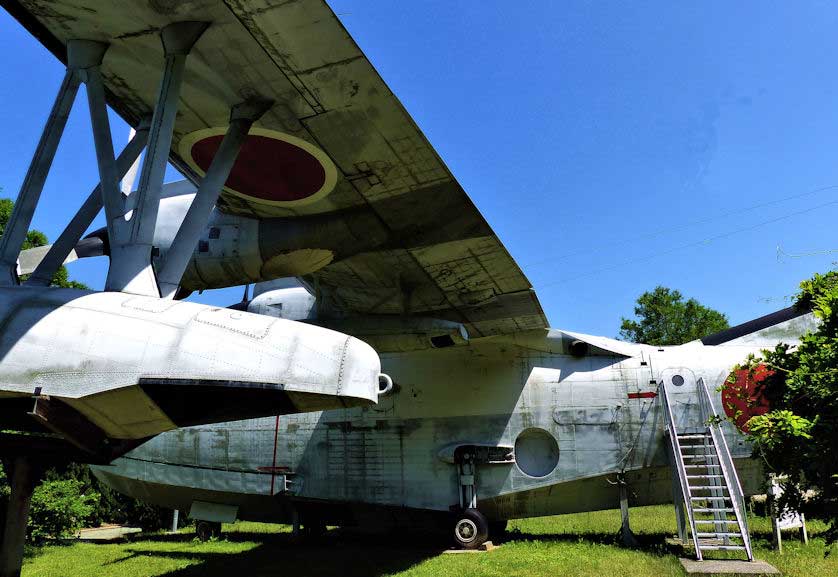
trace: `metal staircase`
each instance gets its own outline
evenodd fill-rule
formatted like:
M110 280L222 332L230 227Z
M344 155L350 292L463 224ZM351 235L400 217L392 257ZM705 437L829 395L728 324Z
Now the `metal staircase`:
M745 512L743 494L723 432L720 427L721 418L715 410L712 399L703 379L699 379L696 385L699 401L700 423L682 424L682 428L689 430L679 433L665 382L660 387L662 401L665 407L666 433L670 441L670 461L677 475L673 475L674 495L682 541L687 542L683 527L688 522L698 561L703 560L703 553L709 551L743 551L747 556L748 561L754 561Z

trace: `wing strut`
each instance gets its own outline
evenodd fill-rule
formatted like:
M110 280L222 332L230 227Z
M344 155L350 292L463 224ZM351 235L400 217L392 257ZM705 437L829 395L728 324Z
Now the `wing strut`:
M104 203L100 183L89 195L81 207L39 264L24 285L48 286L57 271L79 241L84 233L90 226ZM149 127L149 119L142 120L134 135L116 160L116 168L117 176L121 178L125 175L139 157L147 142Z
M69 40L68 45L68 59L71 67L79 68L81 78L85 81L95 149L100 180L100 188L107 222L114 221L121 216L123 202L119 195L117 171L105 97L105 91L100 70L102 60L108 48L108 44L84 40Z
M18 259L80 84L85 82L100 181L35 270L27 284L46 287L103 206L106 215L110 255L110 263L105 289L149 296L161 297L161 285L167 297L172 297L251 126L272 105L271 101L254 97L233 107L228 132L212 162L165 261L159 263L165 282L159 285L153 264L153 236L187 57L192 47L210 24L206 22L185 21L168 24L160 32L166 62L152 119L141 121L136 134L115 160L101 66L109 45L103 42L74 38L67 42L67 70L18 196L13 213L0 242L0 286L19 285ZM139 187L130 205L117 185L139 157L146 150Z
M197 191L194 199L166 255L159 272L158 279L161 295L166 298L173 298L179 286L186 268L209 218L221 191L232 169L238 154L247 137L250 127L272 106L273 102L255 99L246 101L232 108L229 127Z
M152 246L160 200L187 57L192 47L209 25L205 22L185 21L166 25L160 32L166 63L151 121L144 120L119 157L115 159L101 66L109 46L104 42L81 39L67 40L68 67L67 71L21 190L10 222L0 244L0 286L18 284L20 248L25 238L80 84L85 82L100 181L38 265L26 285L47 286L60 266L70 254L103 206L106 215L110 262L105 289L147 296L174 298L191 257L252 125L273 105L273 101L253 96L232 107L228 129L166 254L158 255ZM119 183L146 148L138 191L128 197L119 190Z
M63 81L22 185L10 219L0 242L0 286L13 286L18 284L17 271L17 261L37 205L80 84L80 77L73 67L69 65Z
M135 207L129 221L120 217L108 221L111 261L104 290L120 291L151 296L160 296L152 265L152 244L162 186L169 154L186 58L193 45L208 26L206 22L177 22L162 28L161 35L165 56L165 66L151 125L147 151L143 163Z

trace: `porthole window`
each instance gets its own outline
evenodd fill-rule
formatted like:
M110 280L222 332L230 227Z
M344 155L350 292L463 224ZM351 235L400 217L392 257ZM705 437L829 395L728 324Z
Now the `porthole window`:
M679 387L683 385L685 381L683 376L679 374L677 374L673 376L671 380L673 385L677 386Z
M532 477L545 477L554 471L559 461L559 449L557 441L548 431L538 428L529 428L520 433L515 442L515 458L518 468L525 474Z

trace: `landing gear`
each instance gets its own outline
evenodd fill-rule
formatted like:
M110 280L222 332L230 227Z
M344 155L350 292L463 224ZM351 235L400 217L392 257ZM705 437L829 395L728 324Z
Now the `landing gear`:
M470 508L462 511L455 517L454 528L454 539L456 544L463 549L476 549L485 543L488 538L489 532L489 524L484 515L476 509Z
M312 518L314 519L305 519L303 523L303 529L302 527L303 536L305 540L314 542L324 537L328 531L325 523L322 519Z
M292 534L292 538L293 542L298 544L305 543L315 543L325 536L327 532L326 522L321 518L310 514L302 516L295 508L292 513L292 521L293 525Z
M214 537L218 538L221 534L221 523L216 522L197 520L195 529L196 537L202 542L206 542Z

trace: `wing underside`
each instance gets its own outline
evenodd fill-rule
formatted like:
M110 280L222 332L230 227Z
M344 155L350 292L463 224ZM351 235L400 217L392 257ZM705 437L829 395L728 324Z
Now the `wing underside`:
M162 50L158 31L170 22L201 19L212 23L190 54L175 128L171 161L191 179L201 176L201 155L228 123L230 107L253 95L274 101L274 106L258 121L259 139L238 162L217 206L224 212L261 219L302 217L321 214L345 214L349 220L356 209L370 210L389 233L385 244L328 265L305 278L317 291L322 306L344 314L402 314L437 317L464 323L474 337L546 327L546 319L529 282L416 125L323 0L209 1L97 2L23 0L5 3L10 12L61 59L66 59L65 44L69 38L88 38L111 43L102 68L111 106L133 125L152 111L161 74ZM436 234L411 236L411 220L441 223ZM273 143L274 149L258 148L259 143ZM311 194L296 194L309 186Z

